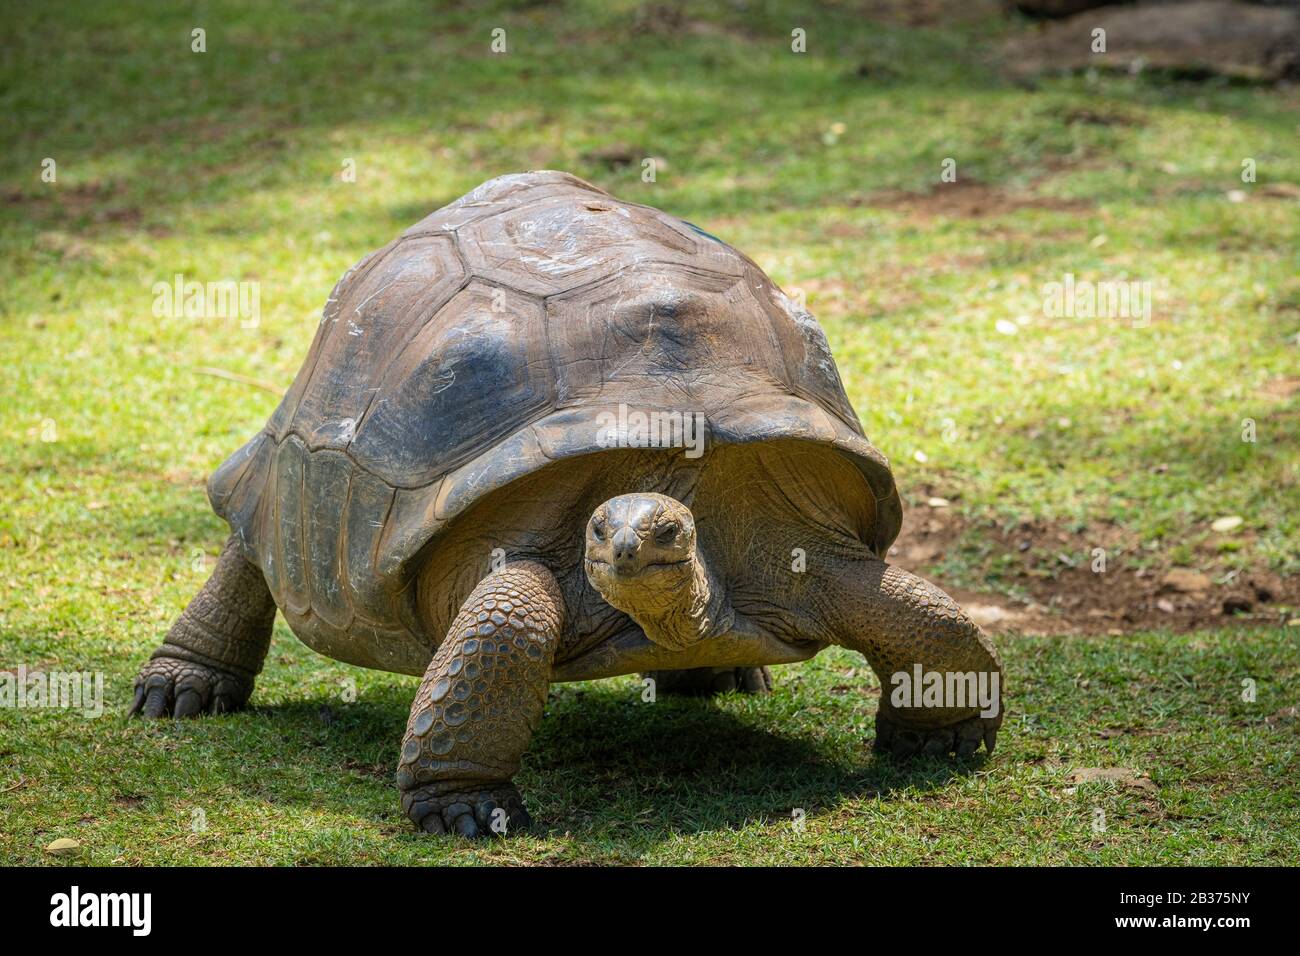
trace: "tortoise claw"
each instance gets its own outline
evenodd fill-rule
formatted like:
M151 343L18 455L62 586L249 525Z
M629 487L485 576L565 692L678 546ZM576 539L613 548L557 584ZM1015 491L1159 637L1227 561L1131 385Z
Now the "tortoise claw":
M201 693L192 687L188 687L177 693L173 708L173 717L182 718L192 716L200 712L203 702Z
M158 718L170 716L180 719L193 717L205 713L217 714L241 709L251 694L253 681L210 666L163 655L153 657L142 667L136 682L133 702L126 713L131 717Z
M928 756L942 756L953 752L960 758L974 756L982 741L991 756L996 743L999 718L986 718L975 716L944 727L923 729L914 729L901 725L889 716L877 713L876 736L872 748L878 753L887 754L898 760L905 760L919 753Z
M466 838L471 839L477 838L480 833L479 827L471 814L467 812L457 816L453 824L453 830L459 835Z
M458 835L470 839L490 838L507 835L528 827L531 822L516 788L507 783L488 790L474 790L444 791L436 785L422 785L402 793L402 804L409 818L425 833Z

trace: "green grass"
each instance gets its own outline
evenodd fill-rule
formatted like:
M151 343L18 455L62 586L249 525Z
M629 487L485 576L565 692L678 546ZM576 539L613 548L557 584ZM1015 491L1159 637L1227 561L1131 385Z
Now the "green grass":
M251 713L183 722L134 723L122 718L135 662L118 654L106 676L114 712L95 720L60 711L0 711L6 786L28 782L0 796L0 860L29 864L51 859L42 849L56 838L71 837L82 845L81 860L97 864L640 863L782 864L859 862L877 864L1300 864L1300 809L1294 798L1298 721L1265 723L1265 717L1300 700L1300 675L1294 639L1274 629L1232 636L1150 634L1115 640L1022 637L1003 642L1013 695L995 756L963 765L925 759L901 768L869 754L877 686L862 662L847 651L831 650L809 664L778 668L777 692L761 700L732 694L712 702L664 698L643 704L633 677L557 687L518 782L538 823L535 831L487 846L414 834L400 811L391 771L416 680L357 670L318 658L280 629ZM1071 785L1069 772L1090 767L1126 768L1151 778L1144 790L1107 781ZM1244 678L1258 682L1255 703L1240 700ZM355 703L340 699L348 678L358 683Z
M824 6L522 3L442 9L431 3L207 4L197 18L183 6L114 1L65 7L5 2L6 42L0 60L0 343L0 664L104 670L113 706L124 705L134 669L199 583L224 533L202 494L206 474L264 423L277 399L266 391L196 371L209 366L285 388L299 367L329 288L344 269L425 214L494 174L560 167L693 221L749 253L787 290L801 289L824 325L865 430L892 460L905 496L946 495L970 525L965 559L948 562L943 583L983 584L999 557L984 540L1000 525L1034 519L1082 533L1118 525L1152 564L1300 572L1300 391L1300 206L1264 188L1300 181L1300 95L1293 89L1108 76L1047 79L1029 91L996 74L1000 39L1022 25L997 17L948 18L929 28L872 22L851 3ZM34 711L0 711L1 791L0 857L33 861L54 836L77 835L95 861L337 860L956 861L1295 862L1293 731L1263 727L1260 716L1296 702L1296 628L1230 636L1007 643L1014 706L1042 716L1034 731L1009 729L996 761L971 776L936 767L901 776L863 755L871 708L845 654L783 674L782 693L766 701L639 706L625 682L559 689L522 784L550 835L488 850L449 849L405 834L390 775L413 681L358 672L362 695L323 725L317 714L346 670L280 636L256 699L262 712L176 728ZM1047 318L1040 289L1070 272L1081 278L1150 280L1156 296L1149 329L1121 319ZM260 282L261 323L154 318L152 285L174 276ZM870 200L879 191L935 191L943 158L956 158L959 180L1035 199L978 217L924 214ZM1073 764L1150 769L1160 795L1064 790L1060 776ZM594 156L612 145L667 161L654 184ZM1234 702L1241 675L1261 680L1258 706ZM1156 736L1096 738L1108 726L1160 729ZM1232 513L1245 521L1231 536L1211 533L1209 522ZM511 52L492 56L489 32L505 27ZM789 52L793 27L808 30L808 54ZM188 52L194 26L207 29L207 54ZM190 807L208 814L207 834L188 831ZM1091 807L1107 809L1107 834L1090 832ZM787 822L793 805L809 810L803 835ZM1240 182L1244 157L1256 159L1259 183ZM57 160L57 183L40 181L43 158ZM1256 421L1258 442L1241 442L1243 418ZM357 182L340 180L344 160L356 160Z

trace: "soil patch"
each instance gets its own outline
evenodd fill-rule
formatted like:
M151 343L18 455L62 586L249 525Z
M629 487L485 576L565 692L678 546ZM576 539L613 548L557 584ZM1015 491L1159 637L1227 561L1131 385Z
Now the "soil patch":
M1092 209L1095 205L1089 200L1042 196L1031 192L1015 192L995 186L960 179L956 182L942 184L925 193L898 191L879 192L855 201L854 205L901 211L918 220L946 218L980 219L1005 215L1028 209L1059 211L1083 211Z
M940 575L938 582L989 633L1112 634L1164 629L1180 632L1228 627L1287 624L1300 613L1300 579L1283 577L1265 568L1231 571L1207 557L1203 565L1193 568L1166 566L1133 567L1124 558L1136 552L1138 544L1126 530L1104 523L1079 533L1044 522L1026 521L1012 528L972 526L953 505L932 507L923 500L908 509L902 533L890 551L889 561L934 580L934 569L968 537L975 537L993 547L992 559L1011 555L1010 568L999 573L1002 593L946 586ZM1108 556L1104 573L1092 570L1094 548L1105 548ZM1008 592L1028 596L1025 600L1008 596Z

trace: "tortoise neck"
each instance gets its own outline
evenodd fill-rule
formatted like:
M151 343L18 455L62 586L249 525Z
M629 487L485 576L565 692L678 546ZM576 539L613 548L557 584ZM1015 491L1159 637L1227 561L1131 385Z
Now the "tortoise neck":
M673 600L651 610L641 611L634 608L627 612L653 643L675 650L685 649L729 628L732 615L726 600L725 589L712 571L705 555L697 550L692 563L692 573L684 578L682 586L676 592Z

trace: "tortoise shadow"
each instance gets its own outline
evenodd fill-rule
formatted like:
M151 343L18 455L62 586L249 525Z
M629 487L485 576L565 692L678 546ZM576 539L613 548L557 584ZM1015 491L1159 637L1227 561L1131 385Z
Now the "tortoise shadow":
M560 836L608 857L611 840L642 846L659 844L682 834L741 828L756 821L790 820L797 809L812 817L841 805L846 799L885 798L899 790L930 791L979 768L981 758L960 762L920 759L902 765L871 755L869 743L847 732L820 735L820 740L772 729L785 705L739 709L720 699L662 697L653 705L643 704L630 689L588 686L552 691L544 718L516 779L534 818L534 836ZM394 789L391 806L394 820L401 820L393 776L398 748L407 718L408 694L405 684L382 688L347 706L314 698L253 708L272 721L286 744L325 773L352 770ZM331 793L311 792L302 796L317 806L335 801ZM341 801L331 808L341 814L356 813L356 805Z
M569 700L553 701L524 769L547 784L544 794L535 789L525 794L537 807L542 828L603 847L612 833L630 837L628 827L635 827L637 842L661 843L681 834L740 828L756 821L791 820L797 809L812 817L840 806L846 799L885 798L900 790L930 791L978 769L984 759L960 762L924 758L901 764L872 754L869 743L846 731L814 738L782 732L771 725L782 716L737 712L722 699L662 698L653 705L639 703L635 697L579 690ZM550 806L552 796L562 796L562 805Z

